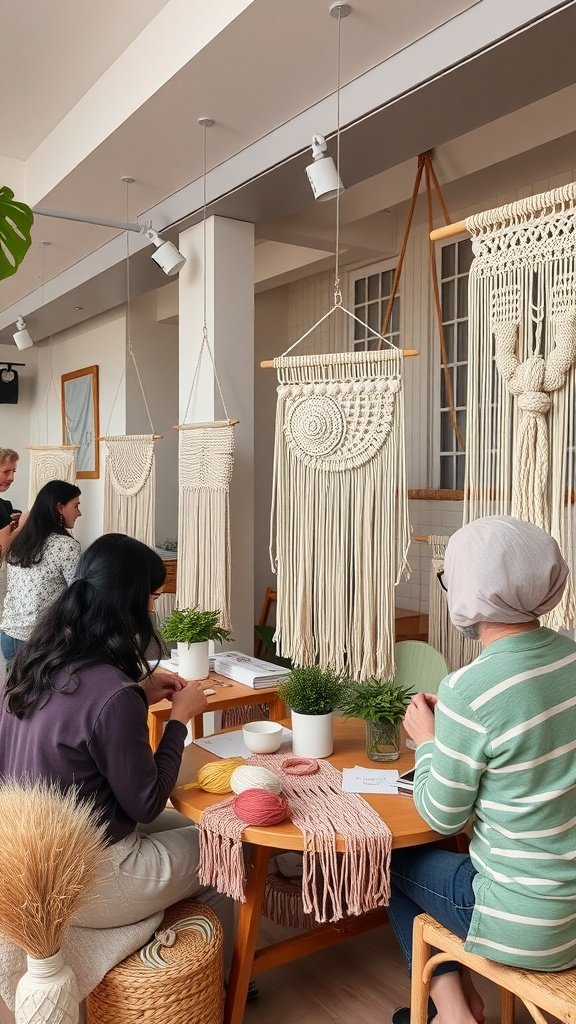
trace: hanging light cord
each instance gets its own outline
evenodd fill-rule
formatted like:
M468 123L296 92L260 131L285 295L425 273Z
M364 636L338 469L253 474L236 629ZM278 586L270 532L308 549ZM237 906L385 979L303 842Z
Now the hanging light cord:
M340 158L340 104L341 82L341 13L339 10L337 21L338 28L337 31L337 115L336 119L337 125L337 143L336 166L338 181L336 200L336 241L335 264L334 299L334 305L342 305L342 296L340 278L339 258L340 250Z
M207 350L212 366L215 379L226 420L229 416L216 369L214 355L209 342L207 320L207 135L208 125L204 123L203 128L204 133L203 140L203 316L202 339L188 397L183 423L187 422L190 406L198 378L204 349Z

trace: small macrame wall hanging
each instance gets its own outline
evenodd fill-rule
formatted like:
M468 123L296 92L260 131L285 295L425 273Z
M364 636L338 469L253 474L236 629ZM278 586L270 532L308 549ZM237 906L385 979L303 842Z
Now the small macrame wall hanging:
M107 436L103 438L106 453L104 499L104 533L115 532L124 533L152 547L155 545L155 467L154 434L142 435L129 435Z
M271 561L278 578L276 643L279 654L300 665L320 664L364 681L374 675L392 677L394 669L394 587L405 569L409 537L404 456L404 422L400 349L298 357L282 356L274 361L279 380L276 423L271 528Z
M576 602L574 592L574 483L576 442L576 183L468 218L466 225L471 234L474 256L469 279L469 331L468 426L464 522L489 514L511 514L539 526L554 535L572 571L562 602L546 619L553 628L570 627L576 619Z
M231 628L230 594L231 586L230 500L229 489L234 462L235 438L234 428L240 422L229 418L208 335L207 316L207 245L206 228L207 130L215 123L209 118L200 118L198 123L204 130L203 211L203 319L202 338L193 375L183 422L175 428L179 431L179 503L178 526L178 565L176 595L176 608L196 607L220 610L220 624L227 629ZM217 387L225 419L207 422L187 422L191 404L198 384L202 360L205 352L210 360L214 382Z
M230 530L229 488L233 468L235 443L234 429L238 421L229 419L205 328L203 335L185 416L187 420L191 398L197 382L202 357L205 347L209 354L226 419L212 422L184 423L179 425L179 488L178 535L178 562L176 606L182 608L198 606L203 609L219 609L221 626L230 630L231 545Z
M76 475L75 457L78 446L72 445L53 446L49 445L32 445L28 447L30 456L28 504L30 508L40 490L48 481L59 480L73 483Z
M448 668L451 672L472 662L481 652L480 642L468 639L457 629L452 624L448 610L446 595L438 579L438 573L443 570L446 547L449 536L430 535L427 540L432 549L432 557L430 573L429 602L428 642L444 656Z

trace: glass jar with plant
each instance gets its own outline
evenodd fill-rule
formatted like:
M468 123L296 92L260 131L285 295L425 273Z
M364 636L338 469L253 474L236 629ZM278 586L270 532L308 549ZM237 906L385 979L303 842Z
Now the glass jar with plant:
M368 758L375 761L396 760L400 754L400 728L407 708L415 692L411 688L396 684L392 681L373 678L365 683L352 683L345 689L339 708L343 716L364 719L366 724L366 741Z
M333 752L333 712L342 701L347 682L344 676L328 669L324 670L317 666L294 667L289 676L278 686L278 695L291 710L293 751L296 755L306 757L327 757Z
M160 634L167 643L177 643L179 675L185 679L202 679L207 677L209 673L208 641L212 640L223 643L232 639L230 632L220 625L220 610L203 610L195 608L176 609L164 620L160 627Z

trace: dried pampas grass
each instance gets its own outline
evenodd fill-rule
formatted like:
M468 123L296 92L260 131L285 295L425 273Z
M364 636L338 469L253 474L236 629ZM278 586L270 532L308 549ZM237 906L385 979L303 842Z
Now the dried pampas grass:
M0 785L0 931L30 955L39 959L50 957L60 949L62 937L73 915L94 896L93 890L98 872L106 858L104 835L106 826L98 824L91 805L79 802L77 791L72 789L64 793L54 784L43 782L5 782Z

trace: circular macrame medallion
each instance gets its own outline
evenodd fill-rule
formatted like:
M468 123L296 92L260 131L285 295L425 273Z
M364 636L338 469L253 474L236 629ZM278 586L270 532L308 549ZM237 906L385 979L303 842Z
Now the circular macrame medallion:
M323 457L337 449L341 443L345 429L344 417L340 408L334 400L324 395L319 395L302 398L294 403L288 417L287 428L289 434L303 453L313 457Z

